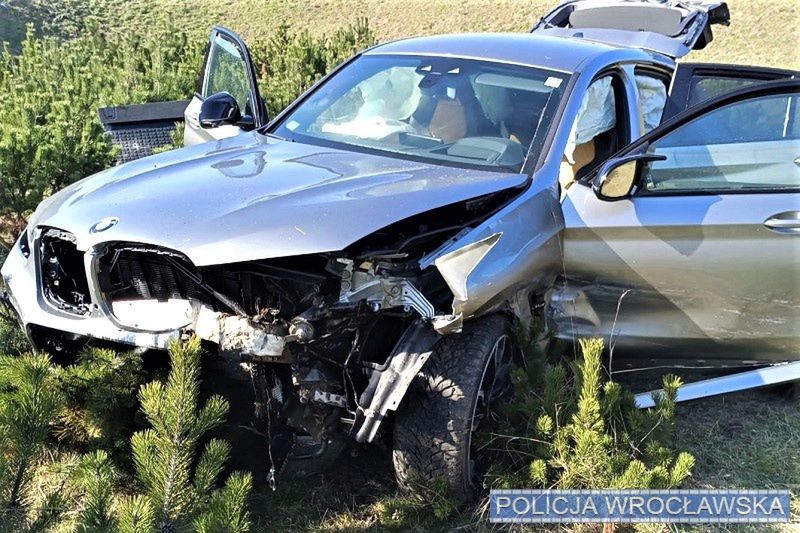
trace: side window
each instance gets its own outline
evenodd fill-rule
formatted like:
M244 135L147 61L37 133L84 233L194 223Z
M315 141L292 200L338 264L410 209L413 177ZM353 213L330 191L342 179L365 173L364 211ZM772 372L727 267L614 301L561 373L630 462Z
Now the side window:
M593 168L625 145L628 141L629 131L627 117L625 111L625 94L622 82L618 76L611 74L599 78L590 85L583 97L579 111L568 140L560 170L559 180L563 194L572 183L584 176Z
M217 34L211 42L201 96L206 97L221 92L228 92L235 98L240 108L244 113L248 106L248 99L250 91L248 73L243 51L233 42L227 39L223 35Z
M736 78L732 77L712 76L694 76L691 81L689 91L689 99L688 106L692 106L724 94L744 87L752 84L761 82L762 80L743 77Z
M640 127L643 134L647 133L656 127L660 124L667 100L667 86L665 80L657 75L648 73L637 68L634 75L637 94L637 107L639 114Z
M750 97L713 110L679 127L650 145L648 152L667 159L646 164L643 175L646 190L652 192L716 192L800 188L800 166L797 162L800 151L800 95L793 93L789 94Z

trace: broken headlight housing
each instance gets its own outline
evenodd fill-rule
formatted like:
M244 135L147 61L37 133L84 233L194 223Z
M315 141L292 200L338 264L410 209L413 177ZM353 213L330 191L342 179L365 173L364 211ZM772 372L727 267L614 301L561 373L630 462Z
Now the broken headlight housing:
M30 252L31 254L29 242L28 229L26 228L21 234L17 241L17 245L20 251L26 259L30 257Z

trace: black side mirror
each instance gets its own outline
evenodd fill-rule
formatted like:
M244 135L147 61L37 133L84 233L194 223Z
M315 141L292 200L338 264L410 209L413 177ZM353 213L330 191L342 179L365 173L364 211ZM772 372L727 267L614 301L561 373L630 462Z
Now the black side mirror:
M638 184L640 162L665 160L666 156L644 153L636 153L608 160L600 169L593 182L593 190L599 199L607 201L615 201L625 199L633 195Z
M205 99L201 105L199 118L200 126L205 129L214 128L227 124L232 125L238 125L248 122L243 119L237 100L229 93L225 92L221 92L212 95Z

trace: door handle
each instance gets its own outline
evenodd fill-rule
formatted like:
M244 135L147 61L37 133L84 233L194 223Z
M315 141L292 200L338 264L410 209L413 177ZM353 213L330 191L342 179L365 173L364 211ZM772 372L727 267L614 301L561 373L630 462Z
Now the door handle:
M773 216L767 219L763 224L769 229L780 233L800 235L800 211L787 211Z

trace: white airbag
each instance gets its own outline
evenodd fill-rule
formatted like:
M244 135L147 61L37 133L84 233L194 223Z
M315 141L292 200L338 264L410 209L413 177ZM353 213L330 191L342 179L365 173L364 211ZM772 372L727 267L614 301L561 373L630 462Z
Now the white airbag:
M616 111L615 98L612 85L612 78L608 76L592 82L583 100L578 115L571 131L565 152L565 156L570 164L574 164L574 152L576 146L588 142L600 134L610 130L616 125Z
M665 84L659 80L650 76L635 76L635 80L638 97L638 105L640 116L640 124L643 134L650 131L659 125L666 104L667 96L667 90Z

